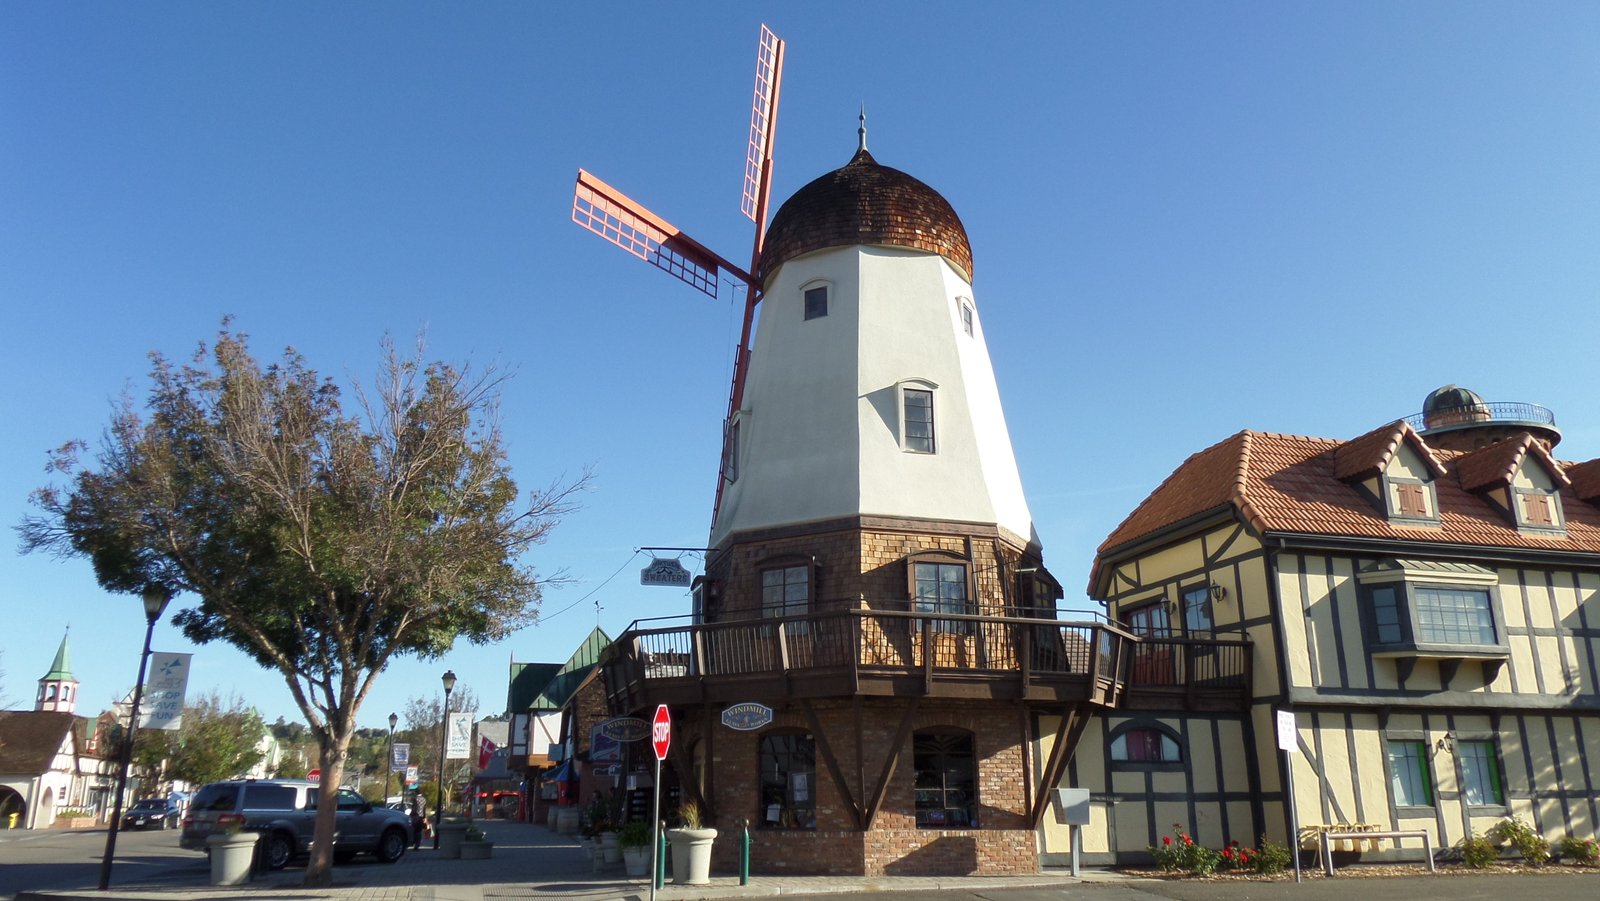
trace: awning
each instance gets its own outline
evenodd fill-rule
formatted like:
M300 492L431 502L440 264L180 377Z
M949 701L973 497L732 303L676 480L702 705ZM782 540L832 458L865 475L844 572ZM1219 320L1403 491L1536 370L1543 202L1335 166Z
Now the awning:
M573 775L570 760L563 762L553 770L540 776L540 782L569 782L573 781Z

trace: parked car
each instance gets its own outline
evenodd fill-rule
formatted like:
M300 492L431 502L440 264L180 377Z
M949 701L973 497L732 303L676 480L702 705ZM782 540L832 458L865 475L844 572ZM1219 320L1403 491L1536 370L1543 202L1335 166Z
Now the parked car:
M208 784L197 792L183 821L180 847L192 850L207 850L206 837L237 824L244 830L261 833L261 860L272 869L282 869L298 854L309 853L321 791L319 784L300 780L234 780ZM369 853L390 864L400 859L411 844L411 823L404 813L373 805L355 792L343 789L335 791L337 827L334 850L336 860L346 860L358 853Z
M167 799L159 798L150 798L137 801L124 812L121 829L145 829L150 828L165 829L179 825L179 810L176 804Z

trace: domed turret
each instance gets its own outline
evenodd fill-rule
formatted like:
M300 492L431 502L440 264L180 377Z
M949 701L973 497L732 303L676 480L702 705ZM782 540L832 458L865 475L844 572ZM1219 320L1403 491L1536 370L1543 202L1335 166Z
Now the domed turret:
M787 200L776 213L767 232L760 261L759 281L767 285L781 264L802 255L827 248L857 245L884 245L904 247L940 255L952 264L970 284L972 276L972 253L965 229L950 203L932 188L905 172L878 164L864 147L845 166L812 181Z
M1486 402L1474 391L1452 384L1434 390L1425 399L1422 412L1406 418L1432 446L1443 449L1468 451L1528 432L1553 448L1562 436L1549 409L1535 404L1519 402Z

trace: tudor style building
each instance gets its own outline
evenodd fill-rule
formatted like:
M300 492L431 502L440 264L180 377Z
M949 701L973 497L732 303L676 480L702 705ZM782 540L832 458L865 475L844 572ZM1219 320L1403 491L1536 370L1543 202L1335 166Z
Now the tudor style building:
M1253 660L1247 710L1202 712L1179 697L1150 709L1110 711L1086 730L1064 783L1091 788L1096 822L1085 840L1091 861L1136 858L1178 822L1207 844L1287 834L1283 765L1273 728L1274 710L1293 710L1300 733L1295 775L1301 825L1365 823L1388 829L1427 829L1441 848L1512 815L1532 822L1549 837L1594 835L1600 822L1600 461L1561 463L1550 450L1561 437L1548 410L1528 404L1492 404L1451 385L1429 396L1422 413L1345 441L1244 431L1190 457L1113 531L1098 551L1089 587L1113 619L1140 636L1247 637ZM1213 648L1136 644L1130 679L1166 674L1177 684L1202 687L1215 677ZM1046 857L1064 851L1064 833L1045 829Z

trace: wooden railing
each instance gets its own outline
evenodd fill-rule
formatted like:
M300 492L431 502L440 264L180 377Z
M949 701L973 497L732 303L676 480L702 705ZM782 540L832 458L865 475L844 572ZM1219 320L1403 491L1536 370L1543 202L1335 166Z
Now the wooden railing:
M1248 653L1241 642L1194 642L1196 651L1146 652L1150 643L1111 625L1028 618L938 614L870 609L855 609L807 616L644 628L635 622L601 657L612 709L629 712L656 703L785 699L789 697L916 694L1092 702L1114 706L1127 684L1149 677L1162 686L1191 673L1227 681L1227 687L1243 692ZM1218 646L1209 656L1197 648Z
M1140 637L1130 650L1127 676L1131 705L1142 707L1196 709L1227 709L1248 703L1251 647L1247 639L1210 639L1167 637Z

